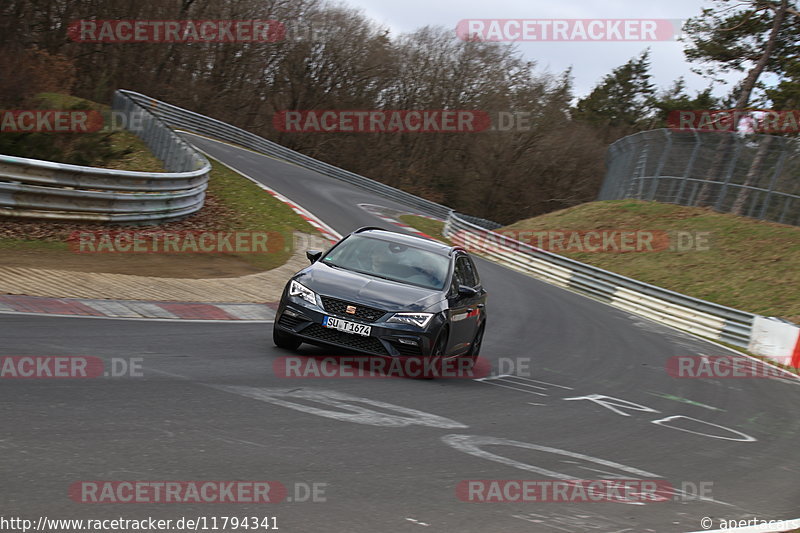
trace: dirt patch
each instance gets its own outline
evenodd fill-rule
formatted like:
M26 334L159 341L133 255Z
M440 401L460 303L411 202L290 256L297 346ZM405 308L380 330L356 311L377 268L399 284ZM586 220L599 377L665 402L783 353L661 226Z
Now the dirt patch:
M14 267L85 272L109 273L170 278L196 279L234 277L261 272L262 270L239 258L228 254L83 254L66 252L61 250L45 250L37 249L27 250L17 249L0 249L0 265L7 267Z
M203 209L197 213L184 219L155 226L134 226L60 222L16 219L11 217L0 217L0 238L17 239L14 245L0 245L0 266L45 269L191 279L234 277L260 272L265 270L238 256L226 253L169 254L97 253L75 253L68 250L67 239L74 232L114 231L129 230L176 232L187 231L219 231L227 228L220 226L220 221L231 221L236 215L213 195L208 195Z
M207 192L203 208L197 212L180 220L154 225L109 224L82 222L66 222L50 220L24 219L12 217L0 216L0 239L39 240L66 243L69 236L74 232L138 230L173 232L184 231L215 231L228 229L231 220L236 220L237 214L212 193Z

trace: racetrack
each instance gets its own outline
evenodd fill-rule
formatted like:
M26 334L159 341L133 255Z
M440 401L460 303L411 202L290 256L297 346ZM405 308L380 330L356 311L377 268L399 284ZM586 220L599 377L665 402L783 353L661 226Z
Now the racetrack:
M205 324L0 315L0 355L83 355L104 358L141 358L143 377L72 380L1 380L0 395L3 410L0 459L2 515L66 518L220 516L275 516L282 531L379 532L409 531L474 532L696 531L702 519L792 519L800 515L800 460L798 456L800 381L789 379L676 379L664 369L671 356L729 354L726 349L479 259L478 267L489 294L489 321L482 354L496 366L513 364L521 377L501 380L285 379L273 374L272 361L289 354L272 346L270 324ZM296 483L324 483L326 501L255 505L83 504L70 500L67 487L80 480L276 480L291 488ZM403 206L342 182L245 150L191 136L201 150L293 199L342 234L364 225L387 225L357 205L365 202L403 210ZM643 504L596 502L466 503L455 495L459 481L482 479L552 479L555 474L583 479L622 478L662 479L677 488L708 487L713 501L686 498ZM302 345L301 354L326 354L326 350Z

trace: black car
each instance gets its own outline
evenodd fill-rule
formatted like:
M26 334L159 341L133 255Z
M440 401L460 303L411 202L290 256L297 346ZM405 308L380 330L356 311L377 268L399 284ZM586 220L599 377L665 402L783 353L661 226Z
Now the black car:
M307 255L312 264L299 272L288 282L281 299L273 328L274 343L280 348L295 349L303 342L317 345L342 347L356 352L387 357L417 356L460 357L474 361L479 354L486 323L486 292L482 286L473 260L464 249L409 235L369 227L357 230L343 238L326 252L308 251Z

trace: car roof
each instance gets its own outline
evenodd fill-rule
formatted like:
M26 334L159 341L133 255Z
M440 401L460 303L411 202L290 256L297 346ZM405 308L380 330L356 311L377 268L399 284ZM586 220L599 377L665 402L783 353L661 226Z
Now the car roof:
M437 241L417 236L400 233L372 227L368 227L359 229L352 233L378 238L382 240L400 243L433 252L438 254L448 256L454 249L460 249L460 247L452 247Z

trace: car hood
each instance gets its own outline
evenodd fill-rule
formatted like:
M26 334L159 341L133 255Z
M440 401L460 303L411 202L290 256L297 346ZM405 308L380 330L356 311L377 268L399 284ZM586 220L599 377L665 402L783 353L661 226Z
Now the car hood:
M330 266L317 262L299 274L296 280L319 294L389 311L421 311L444 299L441 291L386 280Z

